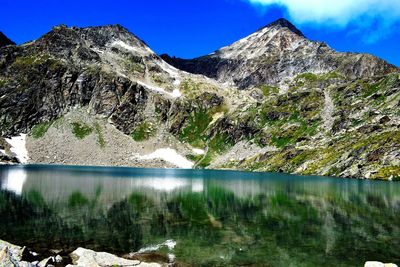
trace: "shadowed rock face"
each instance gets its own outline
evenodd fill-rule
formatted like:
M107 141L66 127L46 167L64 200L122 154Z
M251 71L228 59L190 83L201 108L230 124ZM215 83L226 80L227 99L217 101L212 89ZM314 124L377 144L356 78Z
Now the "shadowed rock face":
M143 108L149 93L149 89L135 82L145 75L145 69L155 69L152 73L163 73L158 66L162 61L138 38L119 25L110 26L83 28L68 28L64 26L59 26L35 41L22 46L5 46L0 51L0 94L2 95L0 113L0 127L2 135L12 135L22 131L26 132L39 122L54 120L70 108L78 106L87 106L89 111L93 114L99 114L108 117L112 115L117 123L117 127L128 133L132 122L139 119L138 109ZM120 114L124 114L124 118L119 120Z
M163 59L173 66L186 71L205 75L223 82L228 82L242 88L264 84L276 85L281 84L288 78L292 78L301 73L307 72L316 73L325 73L334 71L353 79L386 74L396 69L395 67L378 58L367 54L341 53L335 51L322 42L310 41L295 26L285 19L280 19L260 29L256 32L226 47L220 49L208 55L188 60L176 58L172 58L167 55L162 55Z
M0 47L6 46L9 45L14 45L16 44L12 41L5 35L0 31Z

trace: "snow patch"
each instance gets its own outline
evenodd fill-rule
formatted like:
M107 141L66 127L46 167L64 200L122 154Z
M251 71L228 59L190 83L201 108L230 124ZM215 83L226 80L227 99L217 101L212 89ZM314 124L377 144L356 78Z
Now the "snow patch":
M175 98L181 97L182 96L181 92L177 89L174 89L172 93L170 95Z
M206 152L202 149L193 148L192 150L193 152L194 153L198 155L204 155L205 153Z
M166 91L162 88L156 86L150 85L141 81L137 81L137 83L151 90L162 93L162 94L166 94L174 98L177 98L182 96L181 92L177 89L174 89L172 93Z
M26 148L26 134L19 134L21 135L9 138L4 139L8 142L7 143L11 146L11 152L14 153L20 162L20 163L24 164L28 162L29 157L28 156L28 152Z
M153 52L150 48L146 47L143 50L141 47L137 47L130 45L125 42L121 40L117 40L111 43L112 48L113 47L118 46L124 49L132 52L137 53L141 55L147 55L153 53Z
M162 149L158 149L154 152L148 155L137 157L141 160L144 160L161 159L165 161L173 164L180 168L188 169L192 168L194 164L181 155L177 153L178 152L174 149L168 148L160 148Z

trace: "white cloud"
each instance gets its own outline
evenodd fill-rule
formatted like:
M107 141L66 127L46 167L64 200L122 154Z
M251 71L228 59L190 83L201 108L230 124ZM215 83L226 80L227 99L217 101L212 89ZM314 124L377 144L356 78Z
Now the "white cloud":
M301 24L306 24L318 26L334 26L340 28L344 28L350 24L354 26L363 33L365 41L373 42L390 32L389 28L400 21L400 0L246 0L255 5L266 7L273 5L281 6L285 8L289 16L294 23Z

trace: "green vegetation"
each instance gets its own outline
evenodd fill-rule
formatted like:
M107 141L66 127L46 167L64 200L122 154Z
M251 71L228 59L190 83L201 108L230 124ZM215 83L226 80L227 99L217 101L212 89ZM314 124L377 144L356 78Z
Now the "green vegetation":
M8 82L9 81L5 78L1 78L0 76L0 87L5 86Z
M400 180L400 166L388 166L380 169L379 170L374 176L373 174L373 178L378 179L388 180L389 179L396 180Z
M210 84L201 82L197 82L190 79L185 79L187 80L182 81L180 85L179 89L183 94L184 95L189 98L194 99L201 95L205 92L214 92L219 90L214 86Z
M133 73L144 74L145 72L145 66L143 64L128 62L125 65L126 69Z
M106 144L103 133L101 125L97 122L94 125L95 131L97 135L97 141L101 148L105 148Z
M68 206L71 208L78 208L83 206L89 203L89 201L81 192L77 191L71 194L68 199Z
M72 124L71 122L72 132L78 139L83 139L89 135L93 132L93 128L86 124L82 122L73 122Z
M305 80L307 82L313 82L318 80L319 78L316 74L310 73L304 73L300 74L294 79L298 81L299 80Z
M264 85L260 87L262 88L261 89L263 93L263 95L267 97L271 95L271 94L275 94L279 93L279 88L274 86Z
M152 76L152 80L159 86L163 86L167 84L168 83L166 79L161 75L157 74L153 74Z
M192 146L201 148L204 147L204 143L207 138L205 131L212 120L211 115L204 109L199 109L201 110L196 110L191 113L185 125L180 134L180 140L190 143Z
M45 65L50 69L55 69L61 66L61 62L60 61L53 58L50 55L46 54L35 54L37 55L33 55L21 57L17 57L12 66L21 70L33 70L29 68L35 68L38 66Z
M210 165L210 164L215 156L219 154L220 155L234 145L233 141L229 135L225 133L218 133L213 136L213 138L207 143L208 147L207 152L204 156L196 165L197 167L204 168Z
M124 66L126 70L134 74L136 74L143 75L145 72L145 65L141 57L140 56L136 56L129 53L124 53L124 57L121 62Z
M144 122L139 123L135 128L131 134L132 138L136 141L139 142L147 140L154 135L156 130L151 122L144 121Z
M201 93L200 88L200 84L198 83L196 83L191 80L183 80L180 85L180 89L184 95L191 96L193 96L199 93Z
M31 129L31 133L30 133L33 138L36 139L43 137L44 135L52 125L54 123L50 122L42 122L38 124L37 124Z

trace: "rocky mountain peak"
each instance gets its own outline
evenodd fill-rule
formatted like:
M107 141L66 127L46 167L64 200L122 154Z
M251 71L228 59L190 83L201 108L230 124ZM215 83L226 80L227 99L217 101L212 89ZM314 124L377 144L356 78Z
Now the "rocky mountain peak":
M176 68L192 73L201 74L218 80L223 83L233 85L244 89L256 86L269 85L284 87L286 83L303 73L322 73L337 72L345 77L353 79L386 74L399 69L381 59L367 54L345 53L336 52L325 43L307 39L294 25L285 19L281 18L245 37L208 55L188 60L176 58L169 58L164 55L163 59Z
M8 45L14 45L16 44L12 41L4 34L0 31L0 47L2 47Z
M286 28L300 36L305 37L303 33L295 26L289 21L284 18L280 18L280 19L270 23L264 27L258 30L260 31L266 28Z

